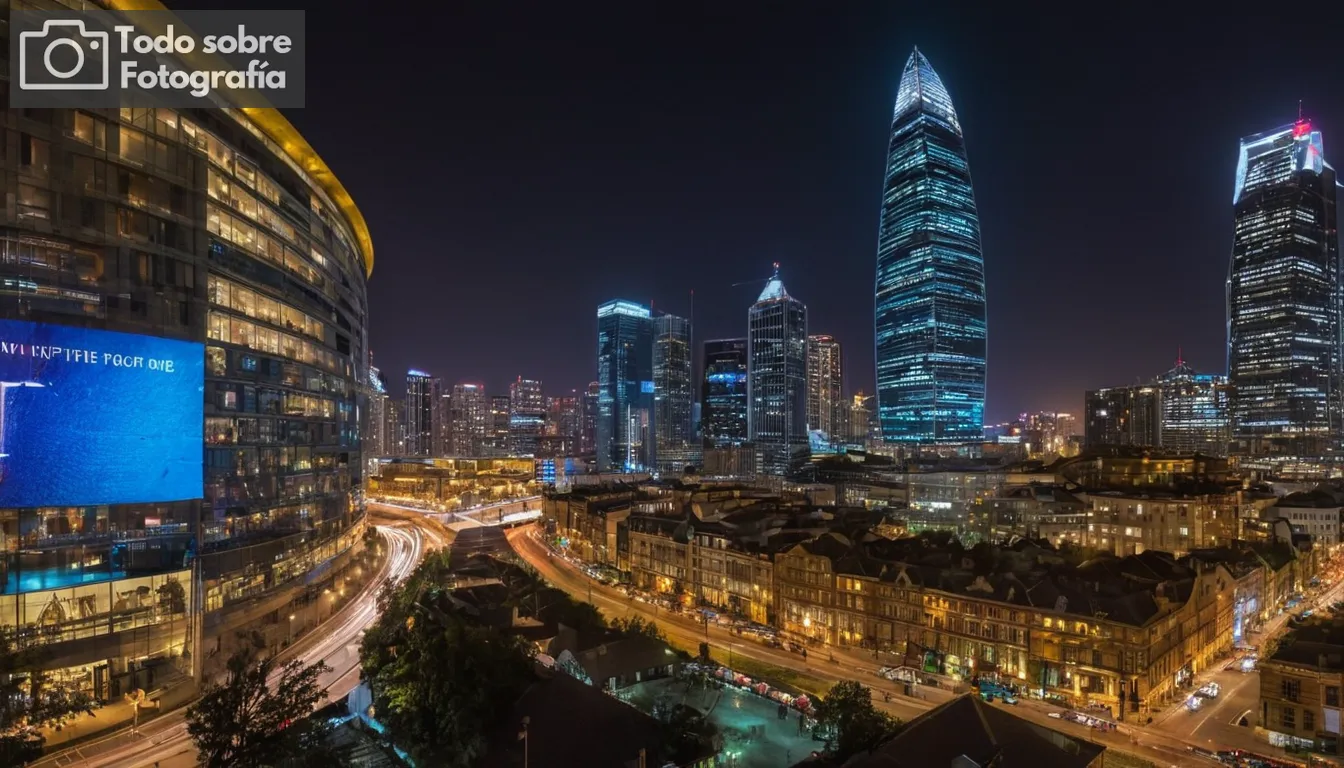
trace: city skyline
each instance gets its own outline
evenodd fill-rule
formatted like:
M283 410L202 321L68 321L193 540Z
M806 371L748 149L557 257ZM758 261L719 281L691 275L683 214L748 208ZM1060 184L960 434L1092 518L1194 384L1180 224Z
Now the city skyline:
M369 190L360 202L380 247L380 279L370 282L372 350L385 372L424 367L447 381L482 381L493 394L521 373L567 391L592 381L592 307L614 295L684 316L692 314L700 339L742 336L740 311L759 291L762 266L778 260L808 301L812 325L844 342L849 389L873 392L871 293L883 161L900 71L914 44L931 59L956 100L974 170L986 263L990 341L986 421L992 424L1035 409L1081 413L1083 391L1147 378L1169 368L1179 346L1197 370L1225 374L1225 280L1232 241L1232 186L1240 138L1295 119L1299 100L1330 148L1344 138L1344 108L1325 24L1306 26L1289 39L1257 38L1254 61L1244 54L1252 20L1211 22L1179 11L1157 31L1135 10L1081 39L1058 18L1032 25L1000 15L856 5L822 17L797 10L760 15L725 8L712 24L677 25L651 36L626 34L647 20L630 9L597 34L560 12L545 11L520 19L496 9L430 12L424 30L445 29L442 46L409 47L387 20L367 25L369 54L392 53L437 74L459 104L433 151L413 142L375 146L360 138L393 130L406 89L361 69L348 82L314 81L307 109L290 116L352 189ZM478 334L427 335L404 332L430 306L451 327L494 313L493 285L528 311L496 312ZM339 66L336 23L314 15L312 66ZM332 118L351 89L372 94L371 107L354 126ZM1143 295L1145 308L1119 310L1091 293L1104 284L1110 294ZM1068 365L1037 358L1042 336L1068 352ZM1095 328L1120 321L1126 332L1098 345ZM438 199L433 216L406 216ZM1195 52L1188 44L1191 34L1206 42Z

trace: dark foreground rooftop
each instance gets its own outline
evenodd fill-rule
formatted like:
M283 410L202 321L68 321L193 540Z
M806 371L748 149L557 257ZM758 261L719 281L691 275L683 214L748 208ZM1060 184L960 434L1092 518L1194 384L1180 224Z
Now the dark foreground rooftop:
M871 753L853 757L844 764L845 768L965 768L992 765L997 768L1087 768L1100 765L1105 747L1032 723L993 705L984 703L979 697L968 694L952 700L912 720L893 738Z

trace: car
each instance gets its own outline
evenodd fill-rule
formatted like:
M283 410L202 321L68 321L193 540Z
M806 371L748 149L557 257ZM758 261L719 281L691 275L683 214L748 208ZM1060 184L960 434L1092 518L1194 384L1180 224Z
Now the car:
M1220 692L1220 686L1215 682L1209 682L1197 690L1197 695L1209 698L1216 698Z
M1197 711L1202 705L1202 701L1198 696L1191 695L1186 700L1185 705L1188 710L1192 712Z

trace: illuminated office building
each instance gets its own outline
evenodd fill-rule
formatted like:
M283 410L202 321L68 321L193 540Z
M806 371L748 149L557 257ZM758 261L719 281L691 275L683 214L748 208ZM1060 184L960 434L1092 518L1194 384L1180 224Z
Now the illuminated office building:
M1089 391L1085 394L1085 445L1089 448L1104 446L1125 446L1156 447L1160 445L1161 389L1154 385L1115 387Z
M698 453L693 444L692 404L694 399L692 382L691 323L687 319L672 315L663 315L654 319L655 330L653 356L655 418L657 442L656 451L660 471L680 472L689 464L693 464Z
M780 277L777 263L774 274L748 313L748 435L755 448L757 474L783 476L804 462L809 454L806 414L807 312L804 304L789 295Z
M387 411L389 403L386 385L378 368L370 367L368 379L370 393L368 397L368 439L363 447L369 457L381 457L389 455L388 424L388 416Z
M1071 440L1076 430L1076 420L1071 414L1045 411L1020 414L1017 421L1007 425L999 425L999 437L1019 437L1029 458L1042 458L1058 455L1067 455L1072 451ZM988 427L986 433L987 440L991 435ZM998 442L1011 442L1011 440L1001 440Z
M916 50L906 63L897 94L888 149L877 254L875 314L877 395L882 437L889 442L952 443L982 440L986 377L986 315L985 282L978 220L961 126L946 88L925 57Z
M546 419L542 454L551 457L565 457L579 454L582 437L582 397L574 390L568 395L546 398Z
M705 341L703 349L704 359L703 368L701 434L705 447L722 448L740 445L747 441L748 402L747 398L748 344L746 338Z
M848 440L850 444L862 447L866 445L870 439L877 439L881 437L877 428L874 410L874 396L865 394L861 391L854 395L848 407Z
M459 383L454 386L450 397L447 429L449 437L447 454L456 457L479 457L484 455L489 427L489 407L484 385L476 383Z
M597 312L598 333L597 354L598 412L595 428L598 472L628 472L648 470L656 467L656 443L653 368L654 322L648 306L625 300L611 300L599 306Z
M546 406L540 381L520 378L510 384L509 439L509 453L514 456L535 456L546 425Z
M580 454L585 455L593 453L596 448L596 428L598 412L599 386L595 381L589 383L583 394L582 411L582 431L580 447Z
M1242 139L1234 189L1234 239L1227 286L1228 318L1228 366L1231 395L1232 449L1238 456L1322 456L1338 447L1341 425L1340 297L1336 173L1324 160L1322 135L1306 120Z
M406 378L404 405L407 456L430 457L438 453L441 424L441 403L440 380L423 371L413 369L408 371Z
M274 109L125 109L9 109L2 113L9 147L0 157L9 211L0 238L0 320L50 339L84 336L106 350L137 348L155 354L138 373L148 377L133 397L119 389L128 372L113 365L87 366L83 390L101 394L101 407L78 426L48 423L50 440L81 434L102 435L47 458L44 489L0 505L0 627L13 632L19 646L41 645L48 688L78 689L102 701L118 701L131 689L154 690L177 676L198 677L218 639L253 628L275 643L274 625L258 620L260 605L273 616L341 570L363 533L360 403L369 388L366 283L374 265L370 233L352 198L299 132ZM8 388L5 433L11 436L56 387ZM5 445L3 489L28 488L24 455L35 441ZM200 378L181 408L171 398L170 381L192 373ZM195 447L176 456L152 455L146 447L183 441ZM84 414L89 401L67 387L69 414ZM32 381L71 372L48 365ZM106 439L113 422L122 436Z
M510 425L511 401L509 395L494 395L489 398L488 455L494 457L504 457L510 455Z
M812 335L808 337L807 368L807 418L809 431L819 431L831 444L844 443L849 405L844 398L842 355L840 343L828 335Z
M1161 447L1185 454L1198 453L1213 456L1226 456L1229 442L1229 385L1225 376L1199 373L1182 360L1178 360L1175 367L1158 378L1157 385L1161 393L1161 411L1160 442Z

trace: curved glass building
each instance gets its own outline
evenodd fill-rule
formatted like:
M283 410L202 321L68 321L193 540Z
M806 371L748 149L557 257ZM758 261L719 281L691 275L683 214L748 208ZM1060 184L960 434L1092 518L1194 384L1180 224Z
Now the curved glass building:
M279 645L298 612L358 547L363 528L359 421L368 368L366 283L374 261L369 232L351 197L298 131L275 110L122 109L6 109L0 129L5 207L0 225L0 324L4 379L18 385L1 389L0 526L0 626L15 630L19 645L43 645L52 682L109 701L136 687L151 692L176 676L193 678L220 638L246 626ZM23 484L35 465L26 453L49 443L47 480ZM35 414L61 414L38 430Z
M918 443L951 443L982 440L986 373L986 298L979 225L961 127L946 88L925 57L916 49L908 59L901 79L893 116L882 201L877 259L875 308L876 378L881 429L884 440Z

